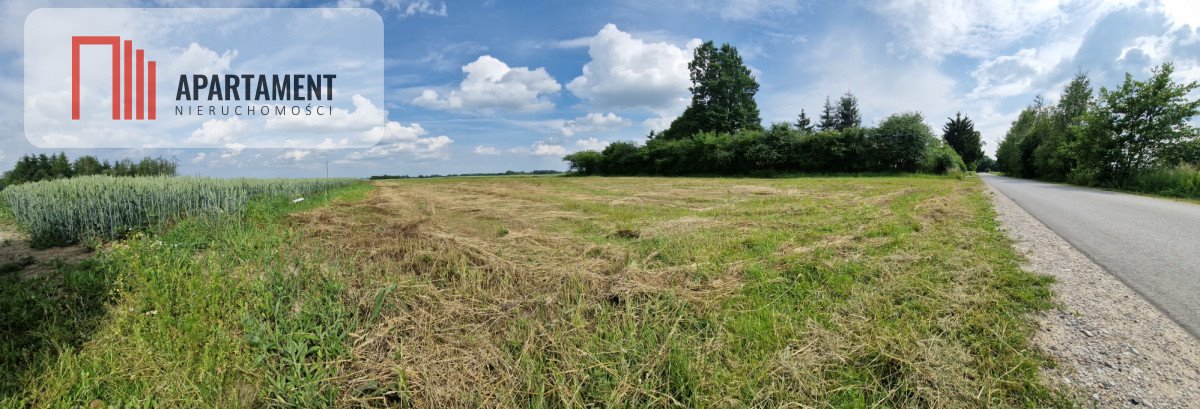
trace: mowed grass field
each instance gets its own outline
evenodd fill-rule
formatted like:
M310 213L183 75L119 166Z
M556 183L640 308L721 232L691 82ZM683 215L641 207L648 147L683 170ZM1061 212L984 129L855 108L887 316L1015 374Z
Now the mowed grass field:
M28 295L45 303L79 305L88 313L54 312L50 331L34 331L23 339L23 354L3 381L0 398L13 406L113 404L124 406L672 407L815 406L842 407L1038 407L1071 405L1039 382L1038 367L1052 364L1030 346L1031 312L1049 307L1049 280L1024 272L997 224L980 180L928 177L746 179L663 178L473 177L386 181L350 186L296 205L284 198L254 202L240 221L188 220L157 234L140 235L102 249L94 263L33 280L47 288ZM70 279L82 267L106 279L73 288ZM103 295L103 308L83 295Z

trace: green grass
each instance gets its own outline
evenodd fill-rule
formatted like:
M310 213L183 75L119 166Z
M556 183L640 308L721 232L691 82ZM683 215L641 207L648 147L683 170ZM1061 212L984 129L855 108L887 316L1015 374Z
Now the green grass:
M89 261L74 265L61 265L56 273L22 281L9 272L0 272L0 329L4 336L0 338L0 398L21 394L27 378L53 361L58 354L77 350L100 323L105 308L112 299L111 282L113 271L94 261ZM0 400L6 406L17 406L14 401Z
M97 259L29 283L5 280L2 290L22 294L32 301L7 306L14 316L5 318L22 340L5 350L5 387L0 395L4 406L85 406L94 400L121 406L235 407L276 403L309 406L331 403L332 393L320 383L329 375L329 361L345 352L339 345L345 335L344 318L328 300L340 290L316 254L288 254L285 250L303 237L290 226L286 214L318 207L324 200L318 197L295 205L287 198L260 199L252 203L241 217L188 219L159 235L140 234L102 249ZM361 197L370 186L359 184L331 192L336 201ZM41 346L36 350L23 347L29 343ZM40 326L58 327L47 333ZM43 308L25 308L26 303Z
M362 294L377 294L393 285L402 288L383 297L382 319L393 325L362 328L372 347L355 348L346 372L377 385L395 385L395 393L416 406L780 406L797 403L841 407L1070 406L1060 395L1040 385L1038 367L1051 364L1028 344L1033 329L1026 314L1049 306L1049 280L1021 271L977 178L882 177L878 178L726 179L672 178L486 178L383 182L375 199L361 205L325 211L319 220L346 230L326 235L330 247L355 249L356 274L345 279ZM350 302L362 306L377 302L364 295Z
M978 180L928 177L684 178L476 177L388 181L339 189L330 201L257 200L237 219L189 219L154 234L139 234L104 248L97 259L27 283L6 280L1 288L46 307L23 312L15 300L3 320L20 325L18 341L5 341L0 406L86 406L94 400L117 406L222 407L294 406L507 407L762 407L795 406L866 407L1039 407L1072 405L1040 382L1038 367L1052 364L1029 344L1034 327L1027 314L1050 306L1049 279L1021 271Z

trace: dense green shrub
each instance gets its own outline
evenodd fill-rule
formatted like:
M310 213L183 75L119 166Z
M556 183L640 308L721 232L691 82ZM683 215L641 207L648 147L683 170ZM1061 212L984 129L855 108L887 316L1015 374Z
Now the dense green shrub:
M1192 165L1182 165L1175 167L1168 167L1156 168L1138 173L1131 177L1126 188L1134 191L1176 197L1195 199L1200 199L1200 167Z
M931 150L922 168L922 172L938 174L948 174L956 172L965 172L967 167L962 159L958 154L955 149L948 145L939 144Z
M579 174L597 174L601 173L600 168L603 157L601 153L590 150L573 153L567 156L563 159L570 163L570 171Z
M822 131L804 136L800 142L800 165L798 170L809 172L857 172L871 170L872 166L870 157L872 153L869 137L870 129L854 127L839 131Z
M880 123L879 127L872 132L872 147L875 153L874 157L877 169L904 172L915 172L924 164L933 144L934 139L930 127L925 123L920 113L911 112L891 115Z
M613 174L637 174L645 172L647 161L646 152L633 142L622 141L609 144L602 152L604 156L605 160L601 162L601 168L603 172Z
M640 146L632 142L616 142L605 147L602 152L590 151L577 152L565 157L574 173L584 175L627 175L768 174L797 172L820 173L879 172L913 172L936 168L935 173L945 173L952 168L962 172L965 168L961 159L952 149L934 139L929 126L924 123L919 113L892 115L877 128L850 127L842 130L828 130L813 132L795 128L789 123L775 124L764 130L743 130L732 133L703 132L684 139L651 138L645 145ZM928 164L931 159L942 160L936 164Z

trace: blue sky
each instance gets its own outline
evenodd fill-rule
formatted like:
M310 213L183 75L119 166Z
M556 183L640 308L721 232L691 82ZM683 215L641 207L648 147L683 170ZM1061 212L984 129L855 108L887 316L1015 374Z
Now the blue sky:
M1087 71L1097 86L1117 85L1126 71L1143 78L1152 66L1174 60L1179 80L1200 80L1200 7L1187 1L925 1L913 0L832 2L761 0L656 2L632 1L596 2L464 2L424 0L343 0L339 2L229 2L222 7L372 7L384 18L386 124L379 127L380 144L364 149L157 149L67 150L68 155L95 154L108 158L151 155L178 158L183 174L223 176L322 176L327 159L334 176L481 172L565 168L561 155L616 140L643 140L650 129L659 129L681 112L688 100L686 63L699 39L730 43L737 46L761 85L758 101L764 122L789 121L801 110L818 111L825 98L851 91L858 95L866 123L872 124L892 113L918 110L935 129L958 110L974 119L991 152L1019 111L1039 94L1053 101L1075 71ZM27 13L38 7L136 7L197 6L186 1L146 2L68 2L8 1L0 9L0 167L7 169L21 154L43 152L26 142L23 131L22 24ZM233 50L213 49L212 57L219 59ZM239 62L234 56L228 65L236 72Z

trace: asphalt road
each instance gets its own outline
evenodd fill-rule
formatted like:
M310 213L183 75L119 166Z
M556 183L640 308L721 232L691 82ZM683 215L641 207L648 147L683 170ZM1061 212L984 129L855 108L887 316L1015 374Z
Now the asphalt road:
M1108 271L1119 278L1165 312L1195 336L1200 337L1200 205L1114 192L989 175L981 175L982 179L1010 198L1028 212Z

